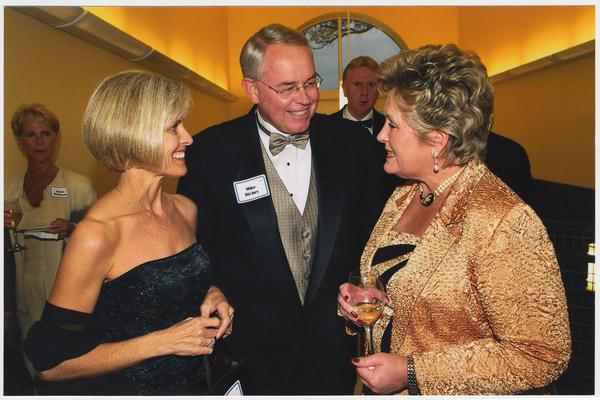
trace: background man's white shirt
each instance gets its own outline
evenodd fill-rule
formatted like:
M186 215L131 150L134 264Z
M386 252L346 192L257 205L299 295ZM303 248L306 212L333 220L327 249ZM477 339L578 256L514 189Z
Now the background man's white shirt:
M346 106L343 110L343 117L346 119L353 121L362 121L366 120L373 119L373 110L370 111L365 117L360 120L356 119L354 116L353 117ZM364 127L369 130L372 135L373 133L373 125L370 126L372 127Z

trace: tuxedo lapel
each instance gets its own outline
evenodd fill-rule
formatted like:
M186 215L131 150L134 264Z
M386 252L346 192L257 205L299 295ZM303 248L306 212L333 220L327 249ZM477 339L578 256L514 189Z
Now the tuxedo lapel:
M373 118L374 122L373 127L373 136L376 140L378 134L381 130L383 127L385 123L385 116L381 113L374 109L373 110Z
M346 106L344 106L344 107L336 112L330 115L335 117L343 120L343 113Z
M300 305L295 285L280 237L276 214L271 196L238 205L241 209L255 240L248 243L257 243L264 257L264 262L260 263L263 270L259 272L271 283L271 289L279 293L294 304ZM249 118L243 130L238 147L241 151L238 155L240 162L235 181L240 181L255 177L266 173L261 150L261 145L256 126L253 118Z
M312 266L308 289L305 298L305 304L309 304L315 297L329 263L338 233L342 215L343 193L343 171L336 161L335 154L331 154L331 149L337 148L332 144L327 142L326 132L313 132L311 127L311 137L312 159L315 172L318 200L318 230L314 261Z

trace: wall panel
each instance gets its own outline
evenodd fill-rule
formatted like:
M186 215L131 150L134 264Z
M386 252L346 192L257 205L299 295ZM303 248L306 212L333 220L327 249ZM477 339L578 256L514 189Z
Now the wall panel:
M595 153L595 111L594 56L589 56L570 63L548 68L514 79L496 83L495 120L494 128L497 132L515 139L526 148L531 162L532 173L535 178L591 188L595 187L594 163Z
M122 70L141 69L139 65L132 63L68 34L58 30L10 8L4 8L4 115L4 158L5 178L26 169L26 161L17 149L10 127L10 119L15 109L23 103L40 102L44 104L57 115L61 123L60 144L57 159L58 165L90 177L99 194L103 194L113 186L119 175L109 172L88 153L83 144L80 128L81 117L94 86L104 77ZM194 106L184 125L192 134L208 126L225 120L228 116L226 103L194 90L193 91ZM166 180L167 191L174 191L176 180Z

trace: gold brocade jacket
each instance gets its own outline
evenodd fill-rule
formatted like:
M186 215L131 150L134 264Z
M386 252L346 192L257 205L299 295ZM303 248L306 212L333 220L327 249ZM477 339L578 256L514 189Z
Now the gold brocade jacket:
M380 347L382 334L392 314L391 353L405 356L412 355L419 388L423 395L462 394L502 394L519 393L535 388L542 388L558 378L567 366L571 351L571 342L565 294L554 250L542 223L533 210L482 164L473 160L463 169L440 210L420 239L407 264L393 275L387 285L390 301L374 329L376 352ZM369 269L375 250L386 245L390 232L418 190L416 184L398 187L388 201L362 256L361 269Z

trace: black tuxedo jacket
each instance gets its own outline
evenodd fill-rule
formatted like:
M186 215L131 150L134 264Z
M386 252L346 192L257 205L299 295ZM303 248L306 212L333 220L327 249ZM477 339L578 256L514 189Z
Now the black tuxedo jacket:
M374 109L373 110L373 133L367 132L377 148L377 155L375 159L376 167L380 172L382 176L381 179L382 209L385 203L395 188L405 182L407 181L394 175L387 174L383 169L383 165L385 162L386 154L385 145L377 141L377 136L385 124L385 115ZM343 110L348 106L345 106L337 112L330 115L340 121L349 121L343 117ZM350 122L358 126L358 123L350 121ZM366 130L365 126L361 128Z
M531 201L531 194L532 178L528 156L525 150L520 144L513 140L493 132L490 132L487 143L487 150L485 162L490 170L501 179L526 202Z
M379 144L376 139L377 135L383 127L385 120L385 116L381 113L374 109L373 110L373 132L371 136L373 140L374 140ZM340 119L344 119L343 114L344 109L348 106L344 106L343 108L336 112L330 115Z
M318 231L309 284L303 306L300 301L279 234L275 210L270 196L238 205L233 183L266 174L253 110L248 115L207 129L194 137L194 143L186 151L187 175L179 180L178 192L192 199L198 206L198 239L205 248L213 264L216 284L222 289L235 310L232 335L221 343L229 353L250 356L243 367L241 383L246 394L352 394L356 374L350 360L356 349L355 338L345 334L344 321L336 315L338 286L346 281L350 270L358 268L360 256L380 210L377 195L379 174L372 166L375 149L366 133L353 125L339 124L334 118L316 114L310 124L310 140L318 197Z

